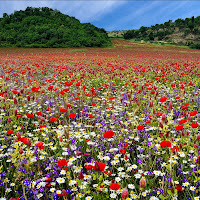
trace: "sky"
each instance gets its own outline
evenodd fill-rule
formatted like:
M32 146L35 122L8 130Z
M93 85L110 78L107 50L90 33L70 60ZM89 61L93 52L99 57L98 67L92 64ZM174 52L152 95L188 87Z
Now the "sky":
M187 1L183 0L176 1L172 0L171 1L163 0L162 1L154 0L153 1L149 0L144 1L140 0L106 0L108 1L98 0L94 1L90 0L89 1L85 0L80 1L74 0L61 0L63 1L45 0L39 1L33 0L29 1L25 0L21 0L17 1L11 0L4 1L0 0L0 18L5 13L11 14L15 11L21 10L25 10L27 6L38 7L48 7L53 9L57 9L63 13L77 18L82 23L90 23L98 27L103 28L107 31L139 29L142 26L149 26L162 23L171 20L173 21L179 18L183 19L187 18L200 16L200 1L196 0L196 1L191 0Z

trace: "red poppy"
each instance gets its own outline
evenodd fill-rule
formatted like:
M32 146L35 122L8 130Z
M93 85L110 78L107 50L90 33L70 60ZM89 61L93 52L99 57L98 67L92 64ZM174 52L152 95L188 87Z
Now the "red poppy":
M144 128L144 126L142 125L140 126L139 127L138 125L137 130L143 130Z
M183 125L179 125L181 126L177 126L174 128L178 131L183 129Z
M183 119L179 121L179 124L183 124L187 122L187 119Z
M104 163L102 163L95 161L95 166L93 166L93 169L96 171L103 172L105 170L106 164Z
M75 113L70 113L69 116L69 118L73 119L74 117L75 119L76 115Z
M38 115L42 115L42 113L43 112L39 111L35 113Z
M108 170L104 172L106 175L110 176L112 173L110 170Z
M62 113L67 112L67 108L60 108L60 112L64 112Z
M110 97L109 100L114 100L116 98L114 97Z
M198 123L191 123L192 128L197 128L198 127Z
M58 161L57 162L57 163L59 167L66 166L67 166L67 165L69 161L70 160L62 159Z
M126 143L122 146L124 147L128 147L128 143Z
M34 119L34 118L33 114L27 114L27 116L26 114L27 118L31 118Z
M195 111L190 112L190 116L194 116L198 113L195 109Z
M122 154L125 154L126 152L126 150L125 149L121 149L118 151Z
M16 90L12 90L13 95L14 94L18 94L19 92Z
M40 129L45 128L46 128L46 125L40 125L38 128Z
M44 149L43 142L37 142L36 145L37 148L38 146L40 150L43 149Z
M112 190L115 190L116 191L120 189L120 185L117 183L112 183L110 186L111 191Z
M50 122L53 122L59 120L55 117L51 117L50 120Z
M84 167L88 170L90 170L94 167L91 165L86 165Z
M67 104L67 107L70 108L72 106L69 104Z
M175 151L178 152L179 150L180 149L176 146L175 145L172 149L172 153L175 153Z
M167 97L161 97L160 100L161 103L165 102L167 99Z
M169 147L171 147L171 143L172 142L168 141L165 140L161 142L160 145L160 146L164 148Z
M179 185L176 185L177 192L178 191L183 191L184 189L185 188Z
M188 110L188 106L182 106L182 109L187 110Z
M115 134L112 130L108 130L110 131L105 132L103 136L105 138L112 138Z
M27 143L28 139L25 137L23 137L18 140L22 142L25 144Z
M92 114L88 114L89 119L90 118L93 118L93 115Z
M13 134L14 131L12 130L8 130L7 133L9 135Z
M92 103L92 106L96 106L96 103Z

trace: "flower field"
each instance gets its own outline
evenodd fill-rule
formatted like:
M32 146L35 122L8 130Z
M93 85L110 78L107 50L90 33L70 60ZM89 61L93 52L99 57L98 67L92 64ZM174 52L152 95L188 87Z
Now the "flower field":
M199 119L200 93L200 52L196 50L181 49L174 47L161 47L144 44L136 44L121 40L113 40L115 45L111 48L59 49L0 49L0 127L1 131L0 140L0 200L63 199L89 200L108 199L118 199L122 200L143 199L152 200L163 199L200 200L200 127Z

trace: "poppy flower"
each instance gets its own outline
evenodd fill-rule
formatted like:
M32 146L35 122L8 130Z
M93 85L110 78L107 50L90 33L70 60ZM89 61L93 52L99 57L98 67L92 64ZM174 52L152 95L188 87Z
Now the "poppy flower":
M176 185L177 192L178 191L183 191L184 189L185 188L179 185Z
M179 121L179 124L183 124L187 122L187 119L183 119Z
M197 128L198 127L198 123L191 123L192 128Z
M90 118L93 118L93 115L92 114L88 114L89 119Z
M168 141L165 140L161 142L160 145L160 146L164 148L169 147L171 147L171 143L172 142Z
M143 130L144 128L144 126L142 125L140 126L139 127L138 125L137 130Z
M12 130L8 130L7 133L9 135L13 134L14 131Z
M179 150L180 149L176 146L175 145L172 149L172 153L175 153L175 151L178 152Z
M181 126L177 126L174 128L178 131L183 129L183 125L179 125Z
M110 170L108 170L104 172L106 175L110 176L112 173Z
M116 191L120 189L120 185L117 183L112 183L110 186L111 191L112 190L115 190Z
M38 146L40 150L43 149L44 149L43 143L44 144L43 142L37 142L36 145L37 148Z
M161 103L164 103L167 99L167 97L161 97L160 100Z
M106 164L104 163L102 163L95 161L95 166L93 166L93 169L96 171L103 172L105 170Z
M57 118L55 117L51 117L50 119L50 123L51 122L57 121Z
M37 112L36 113L36 114L41 116L43 114L41 113L43 112L39 111Z
M188 106L182 106L182 109L187 110L188 110Z
M195 116L198 112L196 110L189 113L191 114L188 115L192 116Z
M23 137L18 140L22 142L25 144L27 143L28 139L25 137Z
M67 108L60 108L60 112L64 112L62 113L67 112Z
M33 114L27 114L27 116L26 114L27 118L31 118L34 119L34 118Z
M85 165L84 167L88 170L94 169L93 168L93 166L91 165Z
M13 95L14 94L18 94L19 92L16 90L12 90Z
M122 154L125 154L126 152L126 150L125 149L121 149L118 151Z
M73 119L74 117L75 119L76 115L75 113L70 113L69 116L69 118Z
M115 134L112 130L108 130L110 131L105 132L103 136L105 138L112 138Z
M67 166L67 165L69 161L65 159L60 159L62 160L57 161L57 163L59 167L66 166Z

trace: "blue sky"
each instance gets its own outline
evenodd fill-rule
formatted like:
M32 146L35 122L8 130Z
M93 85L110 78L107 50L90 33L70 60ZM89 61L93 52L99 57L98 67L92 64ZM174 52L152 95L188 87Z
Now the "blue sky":
M92 1L93 0L88 1L84 0L80 1L74 1L66 0L58 1L50 0L34 1L36 0L28 1L24 0L18 1L8 0L6 1L0 1L0 18L5 13L11 14L16 10L24 10L27 6L38 7L42 7L46 6L51 8L60 10L63 13L75 17L84 23L89 22L108 31L117 30L122 30L137 29L143 26L149 26L165 22L171 19L173 21L179 18L186 19L184 18L195 16L195 17L200 15L200 1L181 1L183 0L175 1L165 1L167 0L159 1L142 1L140 0L136 1L130 0L126 1L126 0L121 1L119 0L116 1L112 0L104 1L100 0Z

